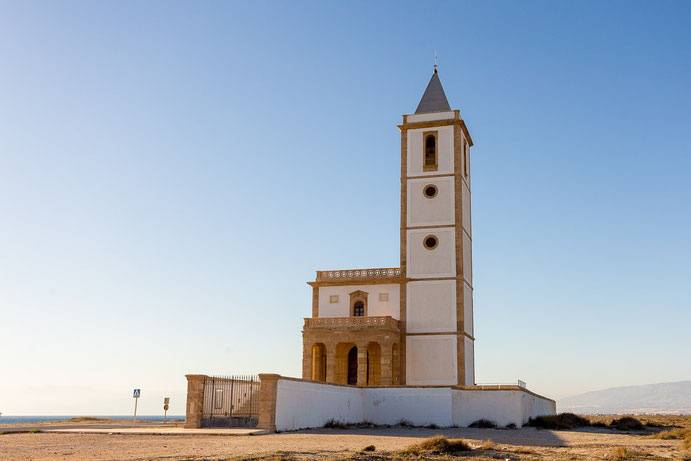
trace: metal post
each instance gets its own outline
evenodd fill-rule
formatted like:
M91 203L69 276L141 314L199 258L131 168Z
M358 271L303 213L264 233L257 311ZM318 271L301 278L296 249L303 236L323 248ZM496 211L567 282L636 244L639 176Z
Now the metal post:
M134 410L133 423L136 424L137 405L138 401L138 397L135 397L135 403Z

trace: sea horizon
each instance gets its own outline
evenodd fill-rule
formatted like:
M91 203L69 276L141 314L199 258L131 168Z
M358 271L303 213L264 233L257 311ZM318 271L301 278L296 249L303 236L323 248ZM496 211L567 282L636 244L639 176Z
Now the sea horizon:
M74 418L97 418L117 420L129 420L133 419L133 415L100 415L90 414L86 415L82 414L64 415L8 415L2 414L0 417L0 424L32 423L47 422L55 422L67 420ZM164 421L164 415L136 415L136 421ZM184 415L168 415L165 419L169 421L177 421L186 419Z

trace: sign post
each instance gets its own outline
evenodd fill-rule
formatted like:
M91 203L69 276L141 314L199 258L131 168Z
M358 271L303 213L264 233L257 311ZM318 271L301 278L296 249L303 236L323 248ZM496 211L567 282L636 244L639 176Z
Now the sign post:
M133 423L136 423L137 406L138 402L138 398L139 398L141 393L141 389L134 389L133 393L133 397L135 400L134 412Z
M167 421L167 412L169 408L170 397L164 397L164 403L163 407L164 411L164 423L168 422Z

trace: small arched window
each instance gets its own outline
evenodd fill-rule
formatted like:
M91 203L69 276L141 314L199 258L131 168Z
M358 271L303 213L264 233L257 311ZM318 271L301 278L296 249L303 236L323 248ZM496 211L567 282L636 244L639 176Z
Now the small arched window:
M424 142L424 150L423 171L436 171L438 162L437 159L437 131L433 132L425 132L423 136Z
M363 317L367 315L367 307L368 293L358 290L351 293L350 294L349 312L351 316Z

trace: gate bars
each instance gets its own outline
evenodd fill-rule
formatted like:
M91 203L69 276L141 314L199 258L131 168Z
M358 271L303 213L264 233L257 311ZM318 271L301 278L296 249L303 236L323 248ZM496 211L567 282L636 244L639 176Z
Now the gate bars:
M204 384L204 399L203 404L202 427L253 427L257 425L259 405L259 391L260 383L257 375L240 375L238 376L211 376L206 378Z

